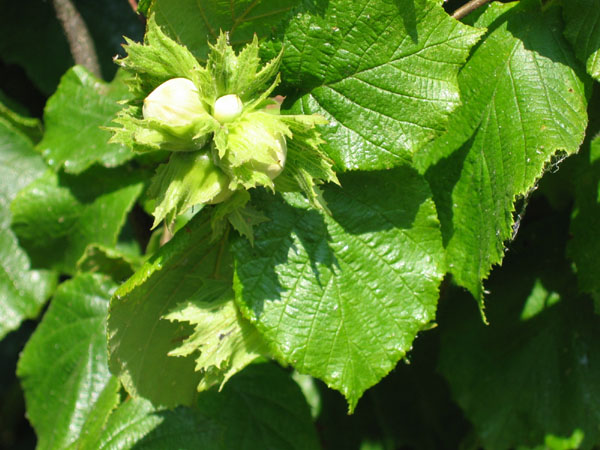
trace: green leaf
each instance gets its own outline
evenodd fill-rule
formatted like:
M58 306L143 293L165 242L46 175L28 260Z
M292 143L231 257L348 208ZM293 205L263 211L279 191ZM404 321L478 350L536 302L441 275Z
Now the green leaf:
M162 318L179 303L187 300L202 287L205 279L219 278L219 264L226 264L220 260L220 246L210 241L212 234L209 219L203 214L196 217L183 228L117 291L111 302L108 326L110 365L113 373L118 374L128 392L133 396L143 396L158 406L172 407L181 404L192 404L196 397L196 388L202 375L194 371L195 361L194 356L182 357L167 356L193 332L193 327L171 322Z
M528 225L522 225L518 240L512 246L512 251L499 269L495 270L486 286L491 291L486 310L490 325L483 325L466 296L454 290L446 301L447 308L440 311L441 344L440 371L448 380L455 399L472 423L480 441L478 447L493 449L515 448L520 445L532 447L548 441L549 436L571 436L578 428L586 436L580 448L596 448L600 443L600 431L597 425L600 419L600 377L598 336L600 317L594 313L590 299L578 293L570 264L564 257L565 245L568 238L568 222L560 214L547 214Z
M103 390L110 385L114 391L113 377L108 370L106 350L106 315L109 298L116 285L101 276L83 275L62 284L58 289L44 318L27 344L19 362L18 371L25 393L28 417L36 431L39 449L64 448L78 437L89 414L96 408L95 402L105 402Z
M8 332L17 329L23 320L37 317L44 303L48 298L56 286L57 274L42 270L30 270L30 261L26 254L19 246L16 238L10 229L10 210L0 196L0 339L4 337Z
M137 13L142 14L147 17L148 15L148 11L150 7L154 0L141 0L138 2Z
M26 117L18 112L10 109L12 103L0 90L0 119L6 122L11 126L29 138L32 142L36 143L41 139L43 132L43 128L39 119L30 117Z
M62 78L56 92L51 96L46 105L44 113L44 121L46 128L42 141L38 144L38 148L50 166L58 170L63 167L66 172L77 174L85 170L95 163L110 167L118 166L134 156L131 150L123 145L107 143L111 136L110 131L101 128L109 125L116 113L123 108L118 102L129 98L128 89L122 80L123 76L117 76L112 83L105 83L95 77L82 66L74 66Z
M18 192L44 173L46 169L43 159L40 156L34 149L32 141L16 127L10 122L0 118L0 196L6 201L12 201Z
M580 289L593 295L596 299L600 301L600 267L597 256L600 251L600 241L597 236L600 225L600 137L596 137L590 144L590 151L586 151L577 157L578 165L576 176L577 182L575 186L575 204L571 224L571 232L573 237L568 246L569 255L574 262L577 270L578 282Z
M249 450L253 449L310 450L320 448L310 414L309 408L299 388L289 375L273 364L260 364L250 366L232 378L219 393L214 389L199 396L198 407L201 413L219 423L220 429L215 443L205 448L224 450L232 449Z
M595 0L573 0L563 4L563 12L566 22L565 35L572 45L578 58L586 65L587 73L600 82L600 10Z
M580 429L576 429L570 436L566 437L557 436L553 435L546 435L544 442L544 446L539 448L541 450L549 449L552 450L569 450L576 449L580 448L584 438L584 433Z
M90 244L98 244L108 247L114 247L127 215L142 190L141 174L124 169L106 169L96 166L77 176L58 174L49 171L42 177L32 183L19 193L11 205L13 216L13 228L19 237L21 245L26 248L36 266L53 268L71 274L75 273L77 262Z
M24 319L36 317L44 303L56 286L57 275L43 270L30 270L30 261L26 253L19 247L17 239L10 228L11 218L9 203L19 190L44 173L46 168L41 157L35 153L31 141L5 121L0 118L0 339L10 331L18 328Z
M207 58L209 48L207 42L213 42L217 40L220 30L229 32L230 43L235 47L239 47L252 41L255 33L260 37L267 36L273 27L289 16L293 7L301 2L297 0L264 1L242 0L221 0L211 1L181 0L155 0L150 8L150 12L155 14L157 23L164 27L170 36L188 47L195 56L202 60Z
M171 321L188 322L195 326L194 333L185 340L181 346L169 353L172 356L189 356L199 351L200 355L196 360L196 370L202 373L203 377L198 387L198 391L204 391L215 385L219 385L219 389L234 375L260 356L268 354L268 350L257 330L240 315L234 302L234 294L230 281L207 281L200 290L187 301L176 306L165 318Z
M106 423L114 409L119 405L120 401L119 391L121 386L117 377L111 377L104 388L98 396L96 401L88 414L79 434L79 438L69 447L74 450L95 449Z
M527 196L558 152L562 156L576 152L582 142L587 121L585 82L586 76L580 69L561 33L561 19L557 8L551 8L544 13L540 12L538 0L506 4L492 3L475 25L491 27L489 33L461 71L459 78L464 105L452 116L448 132L420 152L416 158L417 167L424 171L433 191L447 249L447 264L457 283L469 289L478 301L483 299L482 280L487 277L493 264L500 263L504 254L504 241L511 238L513 232L515 201L519 196Z
M185 408L181 407L171 411L155 409L150 402L142 398L134 398L121 403L109 418L98 440L81 447L81 450L127 449L131 448L140 449L209 449L214 448L214 442L217 431L214 422L200 414L192 408Z
M284 371L271 364L263 364L249 367L231 379L222 392L211 391L201 394L195 408L180 407L170 411L154 409L149 401L141 398L133 398L122 403L109 418L98 442L82 449L96 450L113 448L164 449L248 450L253 449L309 450L320 448L305 400L297 386Z
M448 16L437 2L426 0L363 0L351 2L344 0L330 0L325 7L297 14L284 28L281 45L275 42L274 51L279 51L280 45L285 49L281 69L283 83L298 88L302 95L292 109L303 113L320 113L328 119L329 124L321 129L326 144L324 148L340 170L375 170L393 167L410 161L415 151L445 130L448 114L459 105L458 70L483 32L460 23Z
M101 273L109 276L117 283L124 281L131 276L139 265L139 261L127 253L98 244L89 244L84 253L77 263L77 272Z
M256 227L254 248L244 238L234 242L236 299L243 313L259 330L277 357L292 365L299 371L319 378L345 395L352 411L363 392L387 374L410 348L415 335L434 318L439 284L443 274L441 235L430 191L424 179L408 168L400 168L393 171L351 174L341 178L342 188L327 186L324 196L331 210L331 216L310 208L308 202L299 194L285 194L285 201L270 198L265 194L258 197L266 203L262 210L271 220Z

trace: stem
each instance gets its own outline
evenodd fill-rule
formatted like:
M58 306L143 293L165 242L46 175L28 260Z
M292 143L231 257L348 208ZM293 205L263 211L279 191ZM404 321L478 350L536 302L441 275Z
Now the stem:
M472 0L467 3L456 10L454 12L451 16L457 20L461 19L478 8L484 5L491 0Z
M138 3L137 0L128 0L129 5L130 5L134 12L137 12Z
M96 76L101 78L100 68L96 51L89 31L82 17L73 4L72 0L53 0L53 3L56 15L61 24L69 45L71 53L76 64L83 66Z

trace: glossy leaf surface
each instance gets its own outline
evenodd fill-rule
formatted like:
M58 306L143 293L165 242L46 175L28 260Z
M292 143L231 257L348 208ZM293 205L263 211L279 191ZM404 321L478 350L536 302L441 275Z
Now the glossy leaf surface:
M585 76L560 31L560 11L555 7L542 14L537 0L506 4L492 3L476 24L489 27L489 33L462 70L459 79L464 104L451 118L449 131L417 155L417 166L427 171L426 176L432 187L442 226L449 270L460 285L467 287L479 301L483 296L481 280L487 277L493 264L500 263L504 254L504 241L511 238L513 232L515 201L520 196L526 196L559 152L563 156L576 152L582 142L587 121L587 98Z
M415 151L444 131L449 113L460 103L457 77L458 69L466 59L471 46L477 42L482 31L467 26L449 17L436 2L423 0L362 0L353 2L330 0L296 15L282 30L282 44L274 44L276 51L283 45L285 49L281 70L284 83L295 87L301 95L292 109L306 113L320 113L328 119L329 124L322 128L326 151L335 162L338 170L379 170L410 162Z
M443 255L439 227L429 189L423 179L411 169L399 169L389 172L357 173L340 179L343 188L327 187L324 197L331 210L331 217L309 207L307 201L299 195L286 195L284 200L262 196L260 200L269 201L264 211L270 220L256 227L254 248L242 238L233 247L236 263L235 280L236 298L244 315L256 325L276 356L291 364L301 372L320 378L345 395L352 410L365 389L376 383L391 370L410 348L415 335L434 318L439 283L443 274L441 262Z
M118 102L128 98L128 89L119 76L111 83L105 83L95 77L81 66L75 66L64 75L56 91L48 101L45 108L44 119L46 130L38 148L50 166L58 169L63 167L66 172L76 174L80 173L95 163L110 167L119 165L133 156L133 152L123 145L106 143L112 134L100 127L108 127L116 114L122 107Z

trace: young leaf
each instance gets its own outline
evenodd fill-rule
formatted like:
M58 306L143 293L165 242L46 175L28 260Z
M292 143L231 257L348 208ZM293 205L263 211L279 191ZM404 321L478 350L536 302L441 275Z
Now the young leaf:
M461 71L459 79L464 103L451 118L449 131L425 148L416 156L416 165L424 172L431 185L442 225L442 230L447 248L447 264L457 283L469 289L479 302L483 298L482 281L487 277L493 264L500 263L504 254L503 242L512 236L514 203L517 197L528 194L558 151L565 155L575 153L582 142L587 121L586 76L580 68L561 32L560 12L554 7L542 13L537 0L508 4L492 3L475 25L491 27L489 33Z
M444 131L449 113L459 105L457 74L470 49L478 40L483 31L466 26L448 16L437 2L426 0L364 0L349 2L345 0L330 0L323 9L308 10L295 16L283 29L282 44L284 48L281 70L284 83L296 87L303 94L291 110L304 113L318 113L328 118L329 124L321 129L325 143L324 149L340 170L374 170L390 168L410 161L415 151ZM275 44L274 51L279 51L280 44Z
M266 205L264 211L270 220L256 227L254 248L244 238L234 242L236 299L244 315L259 329L275 356L294 366L298 371L318 377L345 395L352 411L363 392L387 374L410 348L415 335L434 318L439 284L443 274L441 235L430 191L424 179L407 167L391 171L355 174L340 178L344 188L327 186L324 196L331 210L331 216L312 208L302 196L292 193L268 203L266 193L260 197Z
M57 170L61 168L70 173L79 174L95 163L110 167L119 165L133 157L132 150L123 145L107 143L111 136L110 132L101 128L108 126L122 106L118 102L129 98L127 86L123 82L123 72L110 83L105 83L95 77L81 66L75 66L64 74L56 91L47 102L44 113L45 133L37 148L44 156L49 165Z
M196 391L202 375L194 371L196 359L192 356L182 357L169 356L194 330L187 324L170 322L163 317L179 303L186 301L204 287L204 279L220 279L220 270L227 270L226 261L222 261L221 244L211 243L212 233L208 217L198 215L184 227L117 291L111 302L108 327L110 362L111 370L120 377L127 391L133 396L143 396L157 406L172 407L181 404L192 404L196 397Z
M109 385L114 386L113 376L108 371L106 348L106 314L110 295L116 286L104 276L82 275L61 285L57 291L46 314L22 353L17 371L23 386L27 403L27 415L36 431L39 449L64 448L77 438L97 401L103 399L103 391Z
M240 315L234 302L234 294L230 281L211 281L207 280L201 289L187 301L178 305L165 318L172 321L188 322L195 326L194 333L185 340L181 346L170 352L170 356L188 356L200 351L200 355L196 360L196 370L203 373L203 377L198 387L198 391L204 391L215 385L221 389L230 378L260 356L268 354L268 350L257 330Z

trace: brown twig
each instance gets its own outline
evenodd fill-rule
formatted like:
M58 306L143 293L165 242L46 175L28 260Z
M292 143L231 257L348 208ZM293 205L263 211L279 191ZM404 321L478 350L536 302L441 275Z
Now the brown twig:
M467 3L453 12L452 17L459 21L461 19L476 9L484 5L491 0L472 0Z
M86 24L82 17L75 7L72 0L53 0L53 3L56 15L61 24L68 42L75 63L83 66L99 78L101 75L98 59L94 44Z

